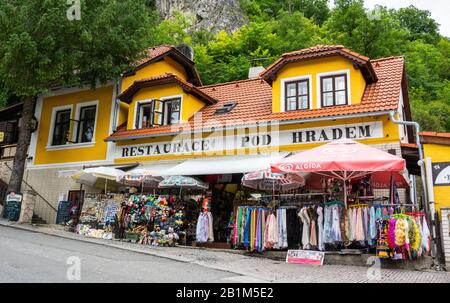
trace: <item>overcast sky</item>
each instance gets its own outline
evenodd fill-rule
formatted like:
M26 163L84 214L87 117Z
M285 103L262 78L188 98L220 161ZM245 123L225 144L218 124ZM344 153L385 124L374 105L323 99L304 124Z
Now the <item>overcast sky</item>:
M436 20L440 25L440 30L441 34L445 36L450 37L450 0L365 0L365 6L368 8L373 8L377 4L383 5L389 8L397 8L406 7L412 4L418 8L423 10L427 10L431 12L432 18Z

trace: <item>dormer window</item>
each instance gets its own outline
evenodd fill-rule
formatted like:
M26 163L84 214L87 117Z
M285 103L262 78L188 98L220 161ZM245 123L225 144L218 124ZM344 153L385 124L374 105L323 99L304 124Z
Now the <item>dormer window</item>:
M153 126L171 125L180 123L181 115L181 98L171 98L162 100L155 99L147 101L138 102L137 107L136 126L135 124L136 129L146 128L155 127Z
M323 107L346 105L348 104L348 85L347 74L338 74L325 76L320 77L320 81L321 105Z
M291 111L309 109L310 107L310 92L309 85L310 87L309 79L299 80L295 81L285 82L285 107L286 111Z

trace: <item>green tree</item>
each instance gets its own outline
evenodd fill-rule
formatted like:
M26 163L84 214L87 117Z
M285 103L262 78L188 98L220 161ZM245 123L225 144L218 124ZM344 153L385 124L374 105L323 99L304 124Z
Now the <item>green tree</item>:
M335 0L335 7L332 11L330 17L325 23L327 35L334 43L342 44L351 49L372 58L376 58L402 54L407 40L407 32L396 19L392 10L388 10L384 7L378 6L375 13L368 14L368 11L364 8L364 4L363 0Z
M421 10L412 5L406 8L402 8L397 11L396 15L399 20L401 25L409 31L411 40L417 40L422 39L429 43L436 43L440 40L439 29L439 24L435 20L431 18L431 13L426 10Z
M18 147L14 161L13 170L8 189L12 191L20 191L26 158L31 136L31 123L35 102L38 95L47 92L53 85L79 85L89 83L94 87L96 83L113 79L126 69L128 65L141 57L147 43L150 20L146 0L87 0L75 1L69 6L66 1L54 0L2 0L0 6L0 86L6 87L10 93L19 96L24 102L21 124L19 134ZM78 11L77 3L81 4Z

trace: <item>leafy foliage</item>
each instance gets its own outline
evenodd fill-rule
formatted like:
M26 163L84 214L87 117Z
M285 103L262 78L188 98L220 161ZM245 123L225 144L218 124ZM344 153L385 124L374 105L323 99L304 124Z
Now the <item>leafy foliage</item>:
M81 0L81 20L69 20L67 13L69 6L66 1L54 0L31 0L27 1L13 0L6 0L0 2L0 55L0 81L12 94L20 96L34 96L57 84L64 85L77 85L89 81L93 86L97 81L104 82L118 76L129 64L137 59L148 42L149 18L145 0L112 0L108 1L96 0Z

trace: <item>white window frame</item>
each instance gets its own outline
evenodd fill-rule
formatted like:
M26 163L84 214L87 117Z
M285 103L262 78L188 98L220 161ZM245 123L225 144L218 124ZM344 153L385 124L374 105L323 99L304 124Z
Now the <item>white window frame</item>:
M313 93L312 84L312 75L310 74L308 75L298 76L294 77L284 78L281 79L280 96L280 112L286 112L285 103L286 105L285 94L285 87L286 83L295 81L308 80L309 84L309 110L313 109L313 96L312 91ZM303 109L298 109L301 110Z
M46 148L47 150L52 149L60 149L65 147L69 145L69 143L66 143L66 145L52 145L53 137L55 129L55 127L56 113L59 111L71 109L71 113L70 115L72 118L73 114L73 104L69 105L54 107L52 109L51 122L49 130L48 139ZM70 124L69 130L71 129L72 125Z
M173 99L180 99L180 116L178 124L179 123L183 123L186 121L182 120L183 106L183 96L181 93L180 95L168 96L164 97L160 99L161 101ZM164 117L167 117L168 120L167 113L167 109L166 107L162 110L164 110ZM164 122L166 122L165 120Z
M95 104L96 108L95 121L94 126L93 139L91 142L77 143L71 145L88 145L86 144L94 145L96 140L96 133L98 117L99 107L99 102L100 101L96 100L94 101L90 101L76 104L76 109L75 116L74 120L79 121L81 114L81 107L94 106ZM72 141L76 143L77 139L78 133L75 131L79 129L77 124L77 129L73 131L72 136Z
M339 75L340 74L345 74L347 78L347 89L346 87L347 92L347 96L348 104L345 105L350 105L352 104L351 93L350 72L350 68L345 70L332 71L330 72L318 73L316 76L316 83L317 105L317 109L322 108L322 98L321 89L322 83L321 79L322 77ZM340 106L346 106L344 105L337 105ZM329 106L332 107L334 106Z

